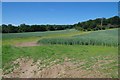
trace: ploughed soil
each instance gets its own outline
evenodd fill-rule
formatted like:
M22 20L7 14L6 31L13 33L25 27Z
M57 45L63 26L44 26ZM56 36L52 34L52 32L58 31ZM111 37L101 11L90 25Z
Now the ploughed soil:
M17 47L23 47L34 46L38 46L40 45L36 43L38 42L25 42L21 43L18 43L14 45Z
M92 70L83 69L80 65L84 64L84 62L81 62L76 64L68 60L66 60L63 62L59 64L54 63L56 64L50 63L54 65L48 66L44 66L44 68L39 67L44 65L41 64L41 61L39 60L35 62L35 61L32 60L34 59L20 58L12 62L12 64L17 65L19 66L14 66L13 72L12 70L10 73L3 72L3 77L6 78L106 78L106 75L105 74L98 71L97 70L95 67L96 66L97 68L98 64L97 66L95 65L94 64L94 69Z

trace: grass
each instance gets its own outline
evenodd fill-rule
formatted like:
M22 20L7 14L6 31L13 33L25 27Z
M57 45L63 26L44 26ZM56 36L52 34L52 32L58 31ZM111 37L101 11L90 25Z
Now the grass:
M57 64L59 64L65 61L65 58L67 58L71 59L71 61L76 63L78 64L82 62L84 62L84 64L79 66L82 67L84 69L89 70L93 70L93 68L92 66L101 64L101 67L96 66L96 68L95 69L106 74L108 77L117 78L118 73L118 65L117 67L118 59L117 61L118 53L118 46L114 47L112 42L112 46L94 45L65 45L58 44L54 45L48 44L40 46L28 47L15 47L14 45L17 43L21 43L34 41L36 42L40 40L46 40L45 42L49 41L49 39L53 40L54 39L59 39L56 41L61 41L65 39L67 41L71 41L75 44L75 42L69 39L77 39L81 40L82 37L85 37L85 41L89 40L88 37L92 37L93 40L94 38L99 39L102 43L106 38L107 40L107 42L105 40L105 43L109 42L110 38L116 43L117 39L117 29L108 30L104 31L86 32L81 32L73 29L71 30L57 31L53 32L55 31L49 32L51 31L45 32L41 32L19 33L15 33L3 34L2 51L2 62L3 72L7 70L8 70L8 72L12 71L13 67L12 62L13 61L21 57L28 57L34 59L34 61L39 60L43 61L42 62L42 65L51 65L51 61L52 62L56 61L56 65ZM101 63L99 63L99 61L104 61ZM97 36L101 36L100 38ZM61 61L57 61L59 59ZM59 40L60 39L62 40ZM12 66L9 66L10 65Z
M47 38L39 40L38 43L49 44L59 44L74 45L96 45L111 46L118 46L118 29L114 29L112 30L98 31L92 32L88 34L81 35L77 35L67 38L62 38L64 37L58 38Z
M58 31L54 31L40 32L35 32L21 33L10 33L1 35L3 36L2 46L3 45L15 45L17 43L23 42L27 42L30 41L28 42L35 41L36 42L41 39L47 38L51 38L55 37L53 38L58 37L68 37L76 35L85 34L90 32L88 32L84 33L79 31L74 30L76 29L73 29L69 30Z
M71 59L75 61L86 61L85 66L84 64L85 68L90 68L90 66L93 66L96 62L99 58L99 60L104 60L107 56L108 58L109 56L108 61L110 60L114 60L112 61L117 62L117 57L118 49L114 47L110 47L96 46L89 46L73 45L75 46L69 45L48 45L44 46L30 47L22 47L18 48L20 47L8 46L3 46L3 64L4 70L8 68L9 67L5 68L6 65L10 65L11 63L9 62L16 60L17 58L24 57L29 57L35 60L38 60L39 59L44 61L43 65L44 64L48 64L52 61L54 61L58 59L63 60L63 62L66 57ZM112 65L110 62L111 67L109 68L113 69L112 71L116 70L114 71L116 72L117 70L116 66L114 69L114 65L118 64L117 63L113 63ZM106 69L107 69L107 67L109 66L105 65ZM118 74L114 74L116 75Z
M65 35L66 34L80 32L74 29L69 29L67 30L53 31L37 32L31 32L17 33L6 33L2 34L2 38L3 40L17 38L24 38L35 37L39 37L48 36L55 35L64 34Z

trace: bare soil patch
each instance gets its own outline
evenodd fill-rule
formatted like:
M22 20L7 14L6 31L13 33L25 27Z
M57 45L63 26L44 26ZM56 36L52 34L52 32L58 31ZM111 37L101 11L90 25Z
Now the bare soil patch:
M37 44L37 42L25 42L21 43L18 43L14 46L18 47L22 47L35 46L39 46L41 45Z
M64 61L63 63L59 64L55 64L49 67L46 67L42 69L40 67L39 68L40 64L38 65L39 61L34 62L32 59L20 58L13 62L13 64L18 64L19 66L20 67L15 67L13 71L9 73L5 74L4 73L3 71L3 77L6 78L106 78L106 75L105 74L100 72L95 69L96 70L90 70L82 69L82 67L80 67L80 64L83 64L83 62L78 64L76 64L70 61Z

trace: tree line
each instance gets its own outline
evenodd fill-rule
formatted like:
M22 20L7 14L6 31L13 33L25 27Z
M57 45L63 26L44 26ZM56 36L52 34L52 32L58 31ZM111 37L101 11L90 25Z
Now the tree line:
M98 18L94 20L90 20L83 22L80 23L80 22L76 24L74 24L74 26L77 30L86 31L90 31L103 30L113 28L119 28L120 26L120 17L119 16L115 16L107 19L105 18Z
M11 24L7 24L9 25L2 24L2 33L14 33L27 32L31 32L44 31L49 31L62 30L69 29L73 28L73 25L31 25L21 24L18 26L14 26Z
M107 19L105 18L98 18L94 20L89 20L84 22L80 22L76 24L70 25L48 25L50 24L44 25L31 25L21 24L17 26L15 26L11 24L5 25L7 24L2 24L2 33L16 33L25 32L29 32L44 31L49 31L62 30L75 28L75 29L83 31L88 31L103 30L112 28L116 28L120 27L120 18L119 16L115 16Z

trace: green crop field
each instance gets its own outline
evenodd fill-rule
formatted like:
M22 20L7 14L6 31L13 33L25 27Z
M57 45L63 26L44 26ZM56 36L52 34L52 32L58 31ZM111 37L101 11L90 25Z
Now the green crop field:
M118 29L113 29L115 30L100 31L93 32L88 34L82 35L73 36L68 38L53 38L43 39L39 41L38 42L38 43L49 44L59 44L74 45L96 45L111 46L118 46Z
M62 34L60 35L64 34L67 34L75 32L79 32L77 30L73 29L69 29L67 30L53 31L39 32L33 32L19 33L6 33L2 35L3 40L17 38L24 38L28 37L26 38L31 37L41 37L46 36L53 35L57 34L55 35Z
M92 78L118 78L118 64L117 66L118 60L118 29L105 30L101 31L96 31L82 32L72 29L70 30L57 31L39 32L19 33L13 33L3 34L2 51L2 62L3 74L6 78L6 76L11 77L18 77L24 75L26 75L31 69L35 74L34 76L31 72L32 77L35 77L35 75L44 75L48 76L52 74L51 72L58 71L57 76L58 77L65 77ZM36 46L30 46L30 42L34 42L38 45ZM22 58L26 59L23 62L15 63L20 58L22 62ZM29 45L27 46L20 46L17 44L27 44L25 43L29 43ZM32 65L29 66L31 58L33 61ZM36 63L39 69L34 68L32 68L36 66ZM72 74L80 74L77 76ZM38 64L39 59L41 62ZM44 73L40 74L40 71ZM75 66L74 68L71 66ZM63 72L60 71L64 70L63 71ZM52 69L53 66L53 71Z

